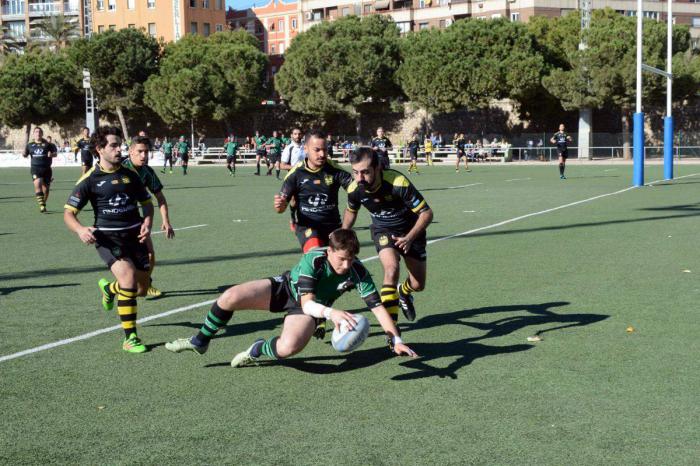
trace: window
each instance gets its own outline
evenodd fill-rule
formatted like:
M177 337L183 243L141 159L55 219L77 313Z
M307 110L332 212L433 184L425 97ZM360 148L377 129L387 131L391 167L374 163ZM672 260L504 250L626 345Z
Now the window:
M284 20L279 20L278 23L278 30L280 31L284 31Z
M275 55L276 51L275 46L274 44L270 44L270 52L268 52L272 55Z
M211 34L210 27L210 23L203 23L203 34L206 38L207 37Z
M209 9L209 0L202 0L202 7L205 9Z
M127 27L133 29L135 29L135 24L128 24Z
M425 8L426 4L426 0L419 0L419 4L418 7L421 8Z
M25 34L25 21L13 21L4 23L8 28L7 31L8 35L14 38L23 38Z
M277 67L276 66L272 66L271 69L271 74L274 76L275 75L277 71Z
M365 14L370 14L371 12L371 5L367 4L365 6L364 4L363 10Z
M291 27L292 29L296 29L297 27L297 20L296 18L292 18L291 23Z
M215 31L218 32L222 32L223 30L223 24L216 24L215 27Z
M502 17L503 16L499 13L494 13L496 14L492 14L491 17L493 19L497 19Z
M285 49L285 45L284 43L280 43L279 46L279 53L280 55L284 54Z
M156 5L156 0L147 0L147 8L150 9L155 9Z
M396 25L398 28L401 34L406 34L410 32L411 30L411 24L410 20L405 22L397 22Z
M193 34L197 34L198 32L198 23L196 22L191 22L190 25L190 33Z
M156 24L154 23L148 23L148 34L152 37L156 37Z
M348 7L343 7L341 11L341 14L342 16L346 16L350 15L350 8Z
M96 32L100 33L104 32L104 25L98 25L98 31Z
M658 21L660 17L660 15L658 11L644 11L643 13L643 17L653 19Z
M113 30L112 31L116 30L116 25L109 25L109 30Z
M25 10L24 7L24 1L16 0L11 0L7 1L2 1L2 15L23 15Z
M419 30L423 30L428 29L429 25L427 22L422 22L420 23L419 24Z
M97 0L97 10L104 10L104 0Z
M512 22L516 22L520 21L520 13L518 12L511 12L510 17L510 18Z
M270 20L269 27L269 31L275 31L275 23L273 19L271 22Z
M196 8L196 0L189 0L189 4L190 8Z
M127 0L127 7L129 10L133 10L135 7L135 0Z
M216 9L219 10L223 9L223 0L216 0Z
M323 10L321 9L317 9L319 10L313 10L312 13L312 21L319 21L323 19Z
M443 29L446 27L446 19L445 21L444 19L439 21L439 26L442 30Z
M691 23L692 27L700 27L700 17L693 17Z
M116 0L108 0L108 10L112 11L116 10Z

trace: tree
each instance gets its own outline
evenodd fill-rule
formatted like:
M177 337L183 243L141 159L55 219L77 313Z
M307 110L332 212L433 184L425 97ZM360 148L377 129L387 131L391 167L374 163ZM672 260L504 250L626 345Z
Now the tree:
M19 128L26 125L26 136L28 140L31 123L42 124L48 122L58 122L65 118L69 118L78 107L82 97L79 88L79 78L69 60L64 53L51 53L43 51L29 51L24 54L12 54L6 57L0 71L0 122L12 128Z
M88 39L81 39L73 43L68 50L77 69L87 68L91 75L91 84L101 109L114 111L118 117L126 139L129 135L124 110L134 111L143 106L144 84L150 76L157 72L161 46L158 41L141 30L127 28L116 31L111 30L95 35Z
M297 36L285 53L285 62L275 77L275 88L294 111L321 117L337 114L353 116L359 121L361 106L369 102L380 102L401 96L401 91L395 80L395 72L400 63L399 30L389 18L379 15L365 17L349 16L330 22L324 22Z
M547 76L543 77L543 84L547 91L557 98L565 110L573 110L583 107L595 108L616 107L620 109L625 137L625 145L629 146L629 122L636 96L636 19L622 16L610 8L593 11L591 27L587 32L587 47L581 51L578 46L579 14L573 12L565 18L549 20L549 24L545 26L541 20L533 22L530 27L546 56L557 57ZM697 57L688 52L690 45L690 35L687 26L675 26L673 30L674 97L683 99L695 94L699 83L697 79ZM665 70L666 56L666 24L648 20L644 24L643 49L643 63ZM645 73L642 88L645 105L658 105L665 100L665 78ZM575 37L577 40L563 40L564 37Z
M0 51L3 55L9 53L16 53L22 50L22 46L21 42L24 38L19 38L12 34L9 27L5 24L0 24Z
M196 35L189 35L177 42L166 46L159 73L151 76L146 84L145 102L168 124L188 122L204 117L209 117L219 121L228 121L242 111L259 103L262 96L267 58L260 50L258 40L244 31L217 33L207 38Z
M42 33L48 39L44 42L49 48L56 49L63 49L73 40L79 38L79 26L76 20L69 19L62 14L58 14L46 17L36 25L36 30Z
M538 89L544 66L544 59L534 46L534 39L523 24L504 20L470 20L457 21L447 29L433 29L408 35L402 42L403 61L398 72L401 87L409 99L431 112L441 113L454 111L461 108L484 108L494 99L510 98L519 101L525 99Z

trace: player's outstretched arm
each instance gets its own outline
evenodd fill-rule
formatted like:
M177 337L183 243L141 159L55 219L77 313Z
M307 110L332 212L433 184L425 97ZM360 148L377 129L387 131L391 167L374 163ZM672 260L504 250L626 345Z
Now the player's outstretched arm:
M162 191L155 194L156 199L157 199L159 204L159 208L162 220L161 230L165 233L167 238L170 239L174 238L175 235L173 227L171 225L169 217L169 211L167 201Z
M354 212L346 208L344 212L344 214L342 224L342 228L345 229L351 229L355 223L357 216L357 212Z
M308 293L301 296L302 311L307 315L317 318L324 318L333 322L337 329L343 321L346 321L348 328L352 329L355 327L356 321L354 315L346 311L339 310L328 307L315 301L315 294Z
M396 326L388 312L384 306L380 304L371 309L371 310L379 322L388 337L392 339L392 350L398 355L406 355L414 358L419 356L410 347L403 343L399 335L399 332Z

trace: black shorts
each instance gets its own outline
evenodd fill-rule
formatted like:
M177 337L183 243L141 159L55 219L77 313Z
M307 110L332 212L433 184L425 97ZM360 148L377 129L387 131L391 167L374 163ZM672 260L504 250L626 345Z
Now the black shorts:
M467 157L467 154L462 150L458 150L457 155L458 159L460 159L464 157Z
M560 157L561 157L566 160L568 157L568 148L558 148L557 150L559 158Z
M173 157L172 153L167 153L169 154L164 154L164 159L167 160L172 160L173 158Z
M393 248L397 250L400 255L409 257L421 261L427 261L426 242L426 235L424 231L418 238L413 241L409 250L408 253L405 253L395 245L395 242L392 237L394 236L399 237L403 236L408 232L381 230L377 230L371 226L370 228L372 239L375 243L375 247L378 253L383 249L388 248Z
M237 160L237 156L235 155L231 156L227 156L226 159L227 163L229 163L229 164L236 161Z
M137 270L146 271L150 271L150 265L148 255L148 247L146 243L140 243L138 239L140 228L134 228L126 231L105 231L97 230L93 233L96 238L96 248L99 255L109 268L118 260L127 259L131 260Z
M187 164L188 161L190 157L188 156L190 155L181 155L180 158L183 164Z
M267 278L271 284L271 295L269 307L270 312L277 313L286 313L286 315L300 315L304 313L301 307L292 296L289 283L289 270L281 275ZM317 326L326 319L314 318Z
M378 157L380 166L384 169L389 169L390 167L390 159L388 155L380 152L378 152Z
M88 152L88 153L81 152L81 166L88 167L86 168L90 168L92 167L94 162L94 158L92 154Z
M327 246L329 241L329 236L334 230L338 229L342 225L315 227L311 227L299 225L296 225L295 229L295 233L302 248L303 252L308 252L309 249L321 246Z
M409 152L410 159L413 161L417 160L418 157L418 153L416 152Z
M37 179L41 179L46 185L50 185L52 178L52 167L39 167L31 166L30 171L33 180Z
M256 156L262 157L266 157L267 155L267 151L264 149L260 149L256 150Z

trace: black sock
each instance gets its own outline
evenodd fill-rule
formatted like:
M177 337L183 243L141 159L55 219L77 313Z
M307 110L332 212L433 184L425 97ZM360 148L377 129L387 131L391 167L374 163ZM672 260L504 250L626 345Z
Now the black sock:
M279 178L280 172L280 171L278 168L276 171L276 177Z
M218 306L217 302L214 302L198 334L192 338L192 343L198 346L207 346L209 342L218 331L220 329L226 326L226 325L233 315L233 311L227 311Z
M252 357L257 358L261 356L262 354L262 350L264 343L265 345L265 340L260 340L256 341L251 349L250 354Z
M565 166L563 163L560 163L559 166L559 171L561 176L565 175L564 174Z
M257 174L260 174L260 163L261 162L257 161L256 166L256 170Z

